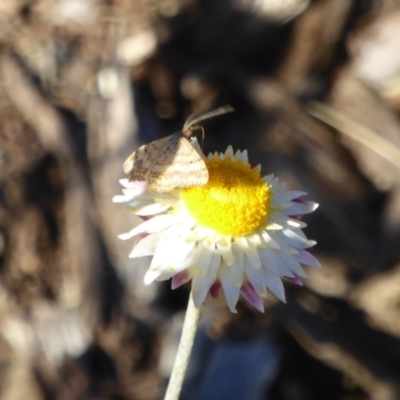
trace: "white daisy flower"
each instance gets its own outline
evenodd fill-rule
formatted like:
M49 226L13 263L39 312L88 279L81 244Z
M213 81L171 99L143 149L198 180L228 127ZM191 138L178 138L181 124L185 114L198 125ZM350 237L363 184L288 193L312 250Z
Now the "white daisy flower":
M143 218L144 222L129 232L119 236L124 240L136 237L137 241L129 257L152 256L144 281L147 285L156 280L160 281L172 278L173 289L191 280L194 303L198 308L204 301L208 293L215 297L223 290L230 310L234 313L240 294L260 311L264 311L263 301L269 289L279 300L286 301L282 277L301 286L301 278L307 277L302 265L320 268L318 261L309 251L317 242L308 239L301 230L307 225L299 219L304 214L310 213L317 208L317 203L300 200L305 192L289 191L272 175L260 177L261 166L252 167L248 162L247 151L234 153L230 145L224 154L213 154L205 159L209 174L209 181L205 186L176 189L167 193L159 193L149 190L144 182L129 182L126 178L120 181L123 187L123 195L113 197L114 202L127 204L132 212Z

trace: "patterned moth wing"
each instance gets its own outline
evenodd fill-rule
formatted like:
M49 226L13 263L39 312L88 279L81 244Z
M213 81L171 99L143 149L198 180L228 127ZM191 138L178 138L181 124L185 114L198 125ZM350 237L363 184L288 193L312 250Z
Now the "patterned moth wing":
M129 180L132 181L138 180L139 181L146 181L149 170L156 161L158 157L165 147L170 137L166 137L152 142L144 145L135 151L127 158L123 164L123 169L125 173L129 175Z
M170 136L168 141L164 150L159 156L155 163L149 172L147 179L150 188L162 193L172 190L177 187L203 186L207 183L209 177L207 168L205 163L201 156L183 134L179 132Z
M151 189L155 190L161 193L170 191L177 187L201 186L206 184L208 180L208 171L205 162L197 151L180 131L167 137L142 146L128 157L123 166L124 171L128 174L131 181L136 180L145 181Z

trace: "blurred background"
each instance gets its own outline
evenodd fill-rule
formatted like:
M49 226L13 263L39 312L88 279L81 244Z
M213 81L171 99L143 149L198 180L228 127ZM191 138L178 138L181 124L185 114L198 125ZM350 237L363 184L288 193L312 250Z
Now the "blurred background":
M206 111L230 103L237 111L205 122L205 151L224 151L228 145L249 151L251 161L263 164L263 174L275 173L292 189L303 190L321 207L307 219L306 235L318 242L314 252L324 268L308 271L309 277L300 288L286 282L287 304L278 303L271 293L264 315L240 301L236 316L230 313L222 297L210 303L199 331L182 399L206 400L400 400L400 0L0 0L0 399L5 400L72 400L77 399L162 400L178 342L189 288L171 291L169 281L143 288L144 262L127 258L133 244L120 241L116 236L131 229L137 221L123 206L113 204L110 198L120 193L123 160L139 145L180 130L186 117L194 110Z

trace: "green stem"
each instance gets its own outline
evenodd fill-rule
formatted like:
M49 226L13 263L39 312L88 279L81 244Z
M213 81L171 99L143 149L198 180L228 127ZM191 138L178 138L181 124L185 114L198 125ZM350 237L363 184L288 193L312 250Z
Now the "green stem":
M177 353L168 386L164 399L165 400L178 400L180 395L190 356L201 313L199 309L194 305L192 293L190 293L187 309L183 326L182 333Z

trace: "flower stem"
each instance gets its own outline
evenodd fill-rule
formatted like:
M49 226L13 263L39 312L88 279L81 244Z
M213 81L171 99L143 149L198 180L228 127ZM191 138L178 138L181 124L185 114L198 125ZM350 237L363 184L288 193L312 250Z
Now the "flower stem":
M201 313L199 308L196 308L193 301L192 293L191 291L189 299L186 313L183 326L182 333L177 353L172 371L167 390L165 395L164 400L178 400L180 395L190 356Z

